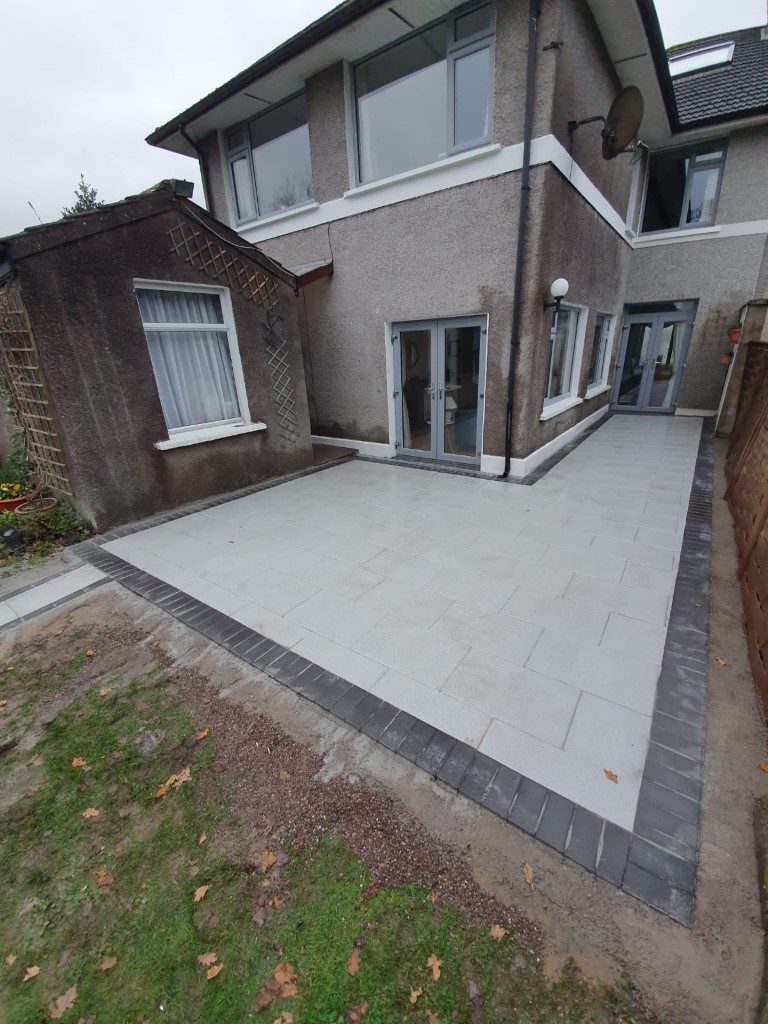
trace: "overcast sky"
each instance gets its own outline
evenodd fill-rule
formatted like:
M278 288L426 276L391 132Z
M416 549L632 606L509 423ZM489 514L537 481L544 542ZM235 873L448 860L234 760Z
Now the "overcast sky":
M186 0L183 4L152 0L117 3L112 0L27 0L3 5L0 57L5 92L0 113L0 238L36 221L27 201L31 201L44 222L59 217L62 206L70 203L81 171L107 202L138 192L165 177L185 177L195 181L195 200L203 200L195 161L150 147L143 141L148 132L215 88L332 7L337 0ZM666 45L764 22L767 0L656 0Z

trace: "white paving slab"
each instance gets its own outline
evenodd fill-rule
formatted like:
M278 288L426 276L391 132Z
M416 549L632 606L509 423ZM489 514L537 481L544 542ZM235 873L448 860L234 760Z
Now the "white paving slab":
M314 662L496 758L508 766L624 827L632 827L645 759L660 662L701 427L697 418L614 416L532 487L355 460L107 544L108 550L219 609ZM0 616L17 614L9 601Z
M60 575L7 599L5 605L16 617L22 617L41 610L50 605L74 594L88 586L104 579L105 575L101 571L90 565L82 565L75 569ZM6 610L3 616L8 616ZM12 620L6 618L6 622Z

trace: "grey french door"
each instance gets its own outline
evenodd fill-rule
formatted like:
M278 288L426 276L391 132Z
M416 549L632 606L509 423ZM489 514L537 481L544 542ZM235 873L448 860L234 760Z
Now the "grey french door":
M624 319L617 372L615 377L613 399L613 408L645 412L674 411L687 353L693 321L690 312L653 312L628 315Z
M467 317L447 320L406 322L394 325L392 331L397 444L398 454L478 465L481 453L486 357L486 322L484 317Z

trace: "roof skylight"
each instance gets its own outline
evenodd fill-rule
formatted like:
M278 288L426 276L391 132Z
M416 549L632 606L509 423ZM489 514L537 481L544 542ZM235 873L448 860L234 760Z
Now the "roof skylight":
M675 54L669 58L670 74L674 77L692 72L706 69L730 62L732 58L734 49L734 42L730 41Z

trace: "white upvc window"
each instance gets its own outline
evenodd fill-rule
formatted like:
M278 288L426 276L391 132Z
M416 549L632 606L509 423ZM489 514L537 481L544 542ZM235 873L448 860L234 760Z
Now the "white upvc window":
M587 377L587 386L586 397L589 398L607 388L607 381L613 330L615 319L612 315L598 312L595 319L593 338Z
M313 193L306 95L302 92L267 108L250 121L235 125L224 133L229 188L233 199L235 222L240 224L257 219L268 218L313 203Z
M543 409L541 419L548 419L584 401L578 395L578 390L585 336L587 311L584 307L568 306L563 304L553 316L553 321L549 342L549 356Z
M174 447L238 432L238 428L251 428L251 424L229 292L227 288L151 281L135 281L134 285L160 400L168 432L168 442L158 442L157 447Z
M450 15L402 38L355 64L350 75L353 132L355 136L357 184L366 184L435 163L449 156L487 144L491 140L495 21L495 4L478 3L454 10Z

